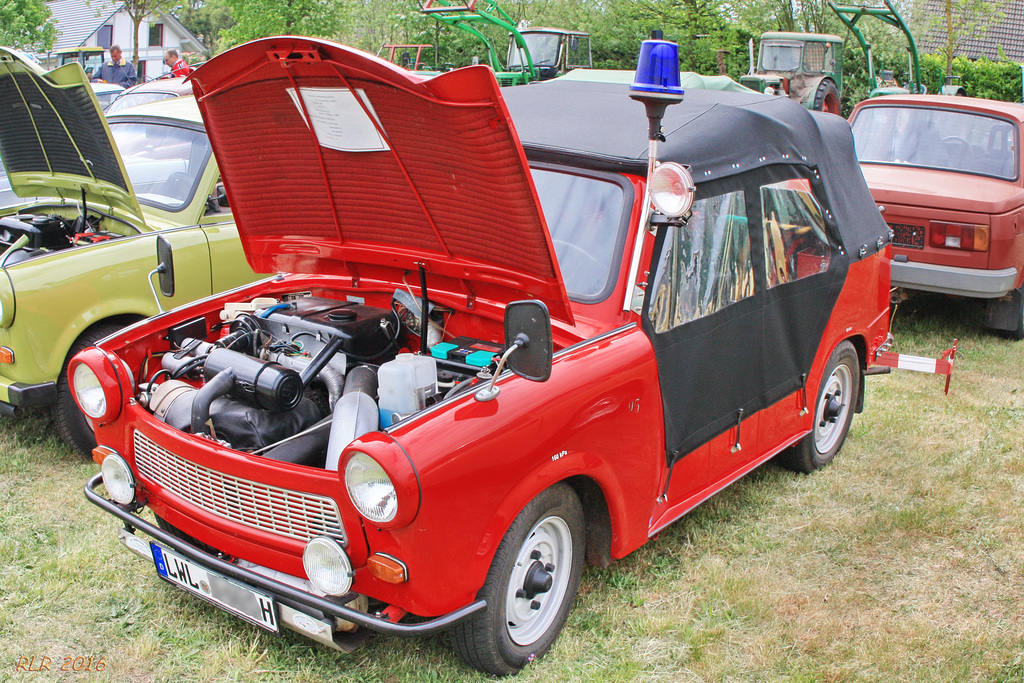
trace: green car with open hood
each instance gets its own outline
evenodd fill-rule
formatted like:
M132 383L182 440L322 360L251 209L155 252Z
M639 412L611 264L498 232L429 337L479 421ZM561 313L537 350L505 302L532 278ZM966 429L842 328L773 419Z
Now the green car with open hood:
M16 50L0 48L0 107L4 113L0 134L0 154L16 203L0 208L0 413L11 416L20 409L53 405L59 433L78 451L88 455L93 445L92 433L69 393L65 373L67 360L79 350L129 324L167 309L256 279L245 259L198 108L191 97L129 109L105 120L80 64L69 64L47 73ZM157 264L157 241L163 239L173 247L176 283L165 275L161 292L150 279Z

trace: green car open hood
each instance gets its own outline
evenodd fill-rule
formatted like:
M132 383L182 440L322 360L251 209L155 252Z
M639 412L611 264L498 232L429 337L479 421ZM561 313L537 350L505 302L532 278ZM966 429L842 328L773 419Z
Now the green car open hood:
M571 323L570 305L524 152L492 71L485 66L469 67L426 79L365 53L327 41L308 38L282 37L252 41L215 57L190 75L250 264L258 272L283 271L347 276L359 283L415 281L418 268L424 268L434 286L465 294L469 307L477 299L501 303L524 298L544 300L552 316Z
M25 55L15 50L0 47L0 153L13 191L20 197L57 197L76 200L85 192L87 202L119 209L141 220L141 212L108 127L84 72L79 64L69 64L47 73Z

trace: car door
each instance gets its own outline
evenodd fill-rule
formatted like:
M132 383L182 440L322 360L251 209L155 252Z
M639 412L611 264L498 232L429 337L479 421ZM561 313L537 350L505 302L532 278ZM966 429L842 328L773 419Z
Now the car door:
M652 341L658 363L665 420L667 460L670 466L711 444L707 466L709 483L728 477L761 454L798 433L801 406L791 400L759 425L760 412L789 396L800 395L845 276L846 259L834 258L838 243L834 221L819 197L824 195L814 169L782 165L699 186L690 217L683 224L659 226L641 324Z

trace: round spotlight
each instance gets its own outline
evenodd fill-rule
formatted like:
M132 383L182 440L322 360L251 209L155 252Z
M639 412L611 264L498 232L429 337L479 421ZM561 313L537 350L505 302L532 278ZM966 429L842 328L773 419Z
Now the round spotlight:
M103 483L109 495L115 502L126 505L135 502L136 481L128 464L121 455L109 454L104 459L101 468Z
M352 585L354 573L352 569L351 562L343 548L334 539L324 536L318 536L308 542L303 553L303 565L310 582L319 590L328 595L342 595L348 592Z
M694 201L695 186L692 177L686 168L680 164L673 162L669 162L658 165L650 176L649 188L653 205L662 213L671 217L679 217L688 212Z

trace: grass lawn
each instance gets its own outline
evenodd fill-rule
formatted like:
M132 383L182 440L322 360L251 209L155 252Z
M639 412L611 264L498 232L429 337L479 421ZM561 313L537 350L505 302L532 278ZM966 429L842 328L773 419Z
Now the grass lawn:
M983 331L977 303L922 296L901 304L894 323L899 352L935 356L959 336L958 364L949 396L943 396L941 377L902 372L868 378L865 413L857 416L845 447L831 466L811 476L796 475L769 463L661 533L660 537L606 570L588 567L568 625L551 653L517 677L523 681L844 681L1024 682L1024 346ZM346 656L314 645L295 633L273 638L163 583L152 568L119 545L115 521L84 500L81 486L99 467L76 458L59 440L47 411L0 421L0 680L193 681L474 681L488 678L461 665L442 636L419 640L374 637L363 649ZM37 668L49 658L49 672L16 671L23 656ZM95 672L58 671L86 667L91 656Z

